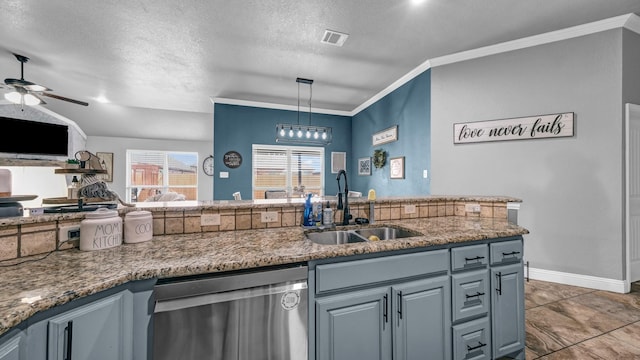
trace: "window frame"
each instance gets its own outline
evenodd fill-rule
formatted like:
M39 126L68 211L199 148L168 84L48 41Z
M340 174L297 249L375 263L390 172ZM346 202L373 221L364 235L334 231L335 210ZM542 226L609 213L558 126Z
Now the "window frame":
M197 201L199 197L198 187L200 165L199 152L185 151L157 150L126 149L126 170L125 187L126 201L132 203L143 202L145 201L133 201L131 192L132 188L159 189L165 194L170 188L175 187L195 189L196 198L195 201ZM131 180L132 172L131 156L135 153L158 153L163 155L163 169L167 169L167 171L163 171L162 181L163 185L133 185ZM176 185L169 182L170 178L169 165L169 154L182 154L195 156L195 185Z
M324 147L304 146L273 145L263 144L252 144L252 158L251 181L252 197L255 197L255 193L258 191L281 190L281 188L265 187L256 187L256 168L257 164L256 159L256 153L258 150L263 151L267 151L271 150L276 151L285 151L287 158L286 167L285 171L286 175L286 181L285 190L288 198L294 196L294 188L292 172L293 162L293 157L295 152L317 152L320 160L320 183L319 187L305 187L305 193L316 190L319 196L324 196L326 163Z

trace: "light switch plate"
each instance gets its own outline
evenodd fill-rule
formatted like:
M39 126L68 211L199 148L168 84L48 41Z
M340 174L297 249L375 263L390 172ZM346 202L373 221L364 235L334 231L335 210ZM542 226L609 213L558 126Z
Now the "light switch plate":
M201 217L201 226L215 226L220 225L220 214L202 214Z
M261 212L261 222L264 223L276 222L277 220L278 213L274 211L268 211L264 212Z
M405 214L414 214L416 211L416 206L414 205L404 205L404 210Z
M424 179L428 178L428 170L424 169L426 170L423 170L423 178L426 178Z
M481 206L478 204L465 204L465 212L468 212L477 213L481 212Z
M219 176L221 177L219 178L229 178L229 172L220 172Z

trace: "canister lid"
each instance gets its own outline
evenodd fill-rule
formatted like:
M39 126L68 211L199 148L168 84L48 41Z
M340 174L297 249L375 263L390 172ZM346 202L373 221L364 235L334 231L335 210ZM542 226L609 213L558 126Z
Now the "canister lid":
M116 210L112 210L105 208L100 208L92 212L87 212L85 216L85 218L95 219L102 218L106 218L118 216L118 212Z
M135 211L129 212L125 214L125 219L133 219L146 218L151 217L151 213L150 211L146 211L142 210L140 211Z

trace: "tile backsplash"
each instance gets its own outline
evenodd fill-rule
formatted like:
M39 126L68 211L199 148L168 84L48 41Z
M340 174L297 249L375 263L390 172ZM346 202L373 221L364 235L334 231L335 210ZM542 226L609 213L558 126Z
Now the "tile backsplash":
M153 218L153 232L155 236L166 235L258 229L297 226L302 224L303 206L290 205L271 205L243 207L194 208L166 211L151 210ZM409 199L405 201L376 201L374 207L374 217L376 221L452 216L478 217L507 219L507 202L430 201L418 201ZM82 218L72 219L64 218L47 222L0 226L0 261L47 253L54 250L63 250L79 246L77 241L61 243L58 232L61 227L79 225ZM360 202L349 206L353 217L369 218L369 203ZM203 214L220 214L220 225L201 226L201 218ZM278 213L275 221L266 223L261 221L261 213L266 211ZM342 210L333 211L334 222L339 223L343 215ZM121 215L124 220L125 211L121 211Z

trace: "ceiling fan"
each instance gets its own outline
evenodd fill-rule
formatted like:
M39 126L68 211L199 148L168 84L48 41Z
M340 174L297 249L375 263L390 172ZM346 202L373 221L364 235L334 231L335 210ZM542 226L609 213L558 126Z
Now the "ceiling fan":
M42 100L41 95L59 100L65 101L84 106L90 105L86 102L81 101L64 97L47 92L53 90L47 87L25 80L24 79L24 64L29 61L28 57L14 53L14 55L21 64L21 79L6 78L4 82L8 87L13 89L14 91L5 94L6 99L14 103L28 105L47 104Z

